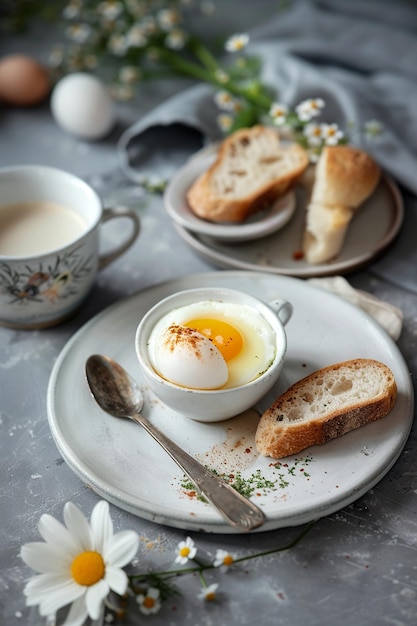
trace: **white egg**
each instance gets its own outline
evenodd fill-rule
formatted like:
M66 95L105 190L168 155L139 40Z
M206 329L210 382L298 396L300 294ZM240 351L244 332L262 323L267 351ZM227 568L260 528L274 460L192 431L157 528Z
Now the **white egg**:
M228 380L228 371L226 363L219 350L214 346L212 342L199 332L183 326L172 324L163 331L158 341L153 354L153 359L155 367L162 377L175 384L195 389L213 389L223 387Z
M92 75L80 72L67 75L56 84L51 96L51 111L55 120L64 130L81 138L89 140L95 140L105 137L113 127L115 122L115 111L114 104L103 82L98 78Z
M151 334L148 346L150 359L154 369L171 382L185 387L207 389L237 387L257 378L269 367L276 353L276 336L270 325L258 311L251 306L211 300L193 303L170 311L156 324ZM221 381L220 372L221 366L213 359L204 360L204 371L192 346L182 346L181 361L178 354L172 349L169 354L159 348L166 343L166 329L175 324L198 332L196 336L206 338L209 343L208 349L216 348L226 366L228 376L222 384L213 385L217 375ZM177 382L180 375L182 382ZM187 365L183 367L185 360Z

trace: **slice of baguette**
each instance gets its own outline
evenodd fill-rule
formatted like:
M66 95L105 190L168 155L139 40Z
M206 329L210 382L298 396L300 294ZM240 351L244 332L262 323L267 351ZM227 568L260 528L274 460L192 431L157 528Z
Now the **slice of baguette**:
M310 202L307 207L306 223L302 246L305 258L308 263L315 264L324 263L333 259L342 249L350 223L356 211L374 191L380 179L381 172L377 163L365 152L351 146L342 145L338 146L329 146L324 148L317 164Z
M308 156L305 150L297 144L281 145L276 129L269 127L258 125L251 128L247 128L236 131L222 143L215 163L194 182L187 194L187 200L192 211L201 218L216 222L240 222L282 196L297 181L309 164Z
M397 395L397 388L393 373L386 365L378 361L369 359L356 359L332 365L316 371L294 384L271 405L262 415L257 428L255 439L257 449L260 454L275 458L281 458L295 454L313 445L322 444L387 415L394 406Z

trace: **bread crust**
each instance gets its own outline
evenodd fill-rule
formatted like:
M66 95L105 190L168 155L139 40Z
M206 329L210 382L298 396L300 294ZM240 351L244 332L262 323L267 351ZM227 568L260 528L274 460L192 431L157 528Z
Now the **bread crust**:
M251 128L246 128L236 131L221 144L216 160L192 185L187 194L187 200L192 211L201 218L216 222L240 222L263 208L287 192L303 173L309 164L308 154L299 144L281 145L277 131L269 127L258 125ZM241 194L234 194L220 189L219 180L223 177L226 164L230 164L230 171L228 175L231 187L246 175L241 171L236 171L233 167L233 154L238 151L241 156L240 162L245 161L248 170L254 167L264 167L264 171L270 172L269 180L259 182L254 190ZM268 145L268 150L257 159L252 148L257 141Z
M327 146L323 150L317 165L315 183L313 187L311 202L328 206L339 205L352 208L358 208L373 192L379 182L381 173L380 168L373 158L364 151L348 145L339 145L335 146Z
M260 454L274 458L281 458L295 454L313 445L320 445L374 421L381 419L389 413L395 404L397 396L397 387L393 373L384 363L370 359L356 359L335 364L316 371L295 383L272 404L262 415L257 428L255 439L257 449ZM302 412L304 404L306 416L314 399L314 386L341 374L354 377L366 371L372 371L373 375L379 376L383 385L380 393L355 402L349 399L343 400L343 392L339 395L340 406L309 419L293 421L287 417L295 404Z

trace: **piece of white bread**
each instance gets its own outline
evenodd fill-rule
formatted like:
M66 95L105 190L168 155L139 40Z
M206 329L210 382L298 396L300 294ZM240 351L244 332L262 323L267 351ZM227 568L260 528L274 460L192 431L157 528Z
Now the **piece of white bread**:
M250 128L240 129L224 140L220 147L215 163L194 182L187 194L187 200L192 211L201 218L216 222L240 222L286 193L302 174L309 164L308 155L302 147L294 143L284 145L280 143L278 132L270 127L259 125Z
M397 393L397 387L393 373L384 363L370 359L356 359L335 364L316 371L294 384L273 403L262 415L257 428L255 439L258 452L266 457L281 458L295 454L313 445L321 444L383 417L389 413L395 404Z
M338 146L328 146L324 148L317 164L310 202L307 207L306 223L303 241L303 250L306 261L311 264L319 264L332 260L342 249L350 223L356 211L374 191L380 179L381 172L379 167L372 157L365 152L351 146L340 145Z

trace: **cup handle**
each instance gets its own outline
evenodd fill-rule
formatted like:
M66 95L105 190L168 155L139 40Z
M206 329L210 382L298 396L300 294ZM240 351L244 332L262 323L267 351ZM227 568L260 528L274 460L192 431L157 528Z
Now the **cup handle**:
M138 237L140 230L140 220L136 212L125 207L121 207L107 208L103 209L102 224L112 219L121 218L127 218L131 220L133 225L133 230L129 237L117 247L109 252L100 256L98 269L102 269L114 261L130 247Z
M277 298L267 303L269 304L267 305L273 310L280 320L284 326L285 326L290 319L293 312L293 308L292 304L283 298Z

